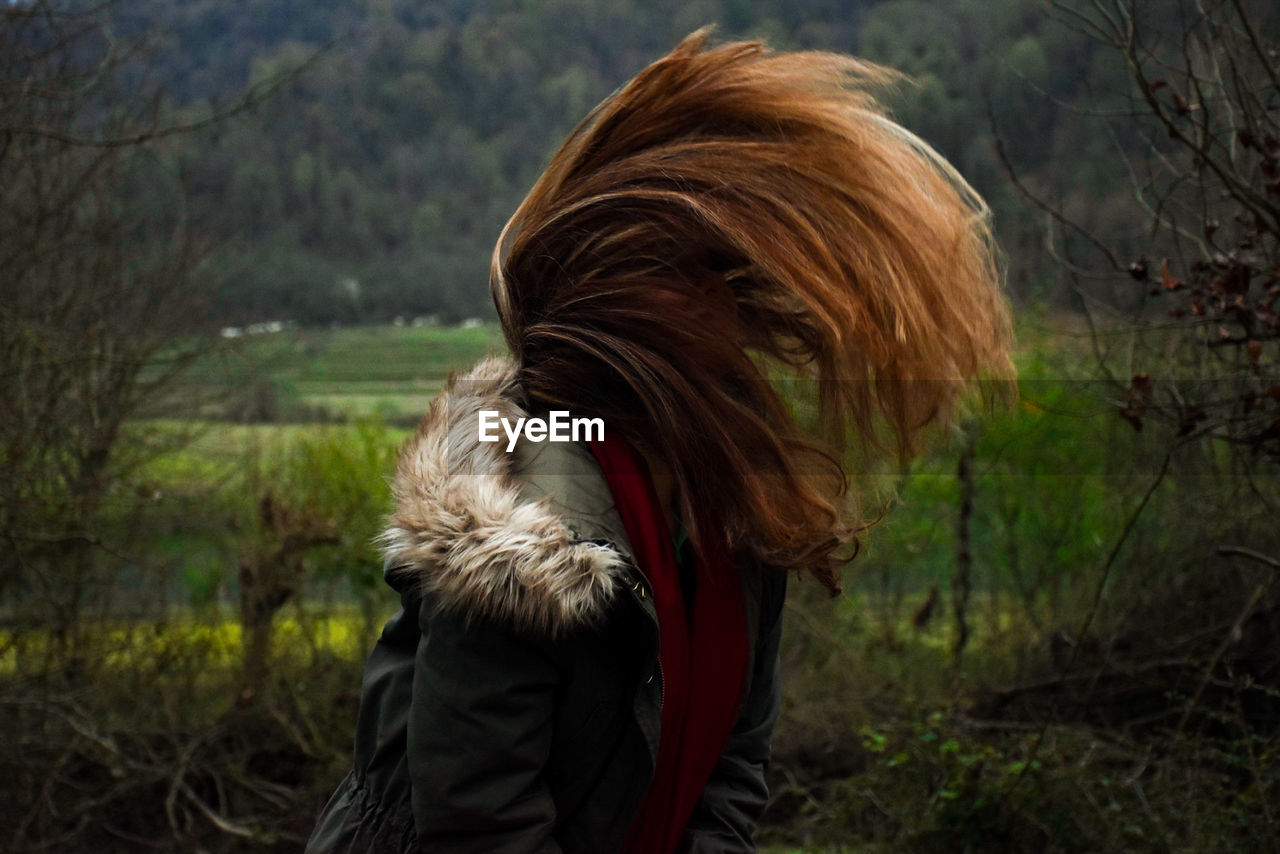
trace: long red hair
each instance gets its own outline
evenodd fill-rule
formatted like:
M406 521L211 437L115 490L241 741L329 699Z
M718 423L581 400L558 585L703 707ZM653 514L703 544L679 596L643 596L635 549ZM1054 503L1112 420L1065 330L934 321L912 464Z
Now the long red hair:
M869 91L896 78L893 72L846 56L816 52L772 52L756 41L711 47L700 30L596 107L567 139L501 233L491 264L491 288L503 328L531 399L593 415L669 465L679 487L682 512L696 544L699 524L721 524L733 545L778 568L809 570L832 590L860 526L846 503L845 441L854 436L882 449L909 452L920 429L947 416L964 381L981 373L1009 376L1010 323L985 204L942 157L886 116ZM774 382L784 372L799 378L800 396L781 396Z

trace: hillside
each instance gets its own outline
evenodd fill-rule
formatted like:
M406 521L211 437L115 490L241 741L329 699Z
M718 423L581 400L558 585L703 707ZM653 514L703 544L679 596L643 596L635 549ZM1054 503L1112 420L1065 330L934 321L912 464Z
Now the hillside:
M151 73L179 109L195 115L246 87L311 62L266 103L173 153L165 167L185 177L197 223L218 246L208 272L217 315L228 323L281 318L303 323L380 320L436 314L448 322L488 312L487 265L494 238L561 137L604 96L695 28L714 23L723 37L760 36L778 48L817 48L851 53L904 70L916 80L887 94L900 120L952 159L988 199L1011 264L1011 285L1020 299L1060 296L1062 285L1044 277L1042 241L1006 178L994 146L997 132L1011 161L1032 179L1052 164L1092 220L1112 233L1126 225L1127 195L1104 151L1114 140L1086 116L1058 107L1089 95L1094 109L1105 109L1118 64L1101 61L1097 45L1048 18L1034 0L947 3L708 0L693 3L578 0L423 4L408 2L307 3L265 0L229 5L210 1L176 4L125 0L115 10L122 31L156 33Z

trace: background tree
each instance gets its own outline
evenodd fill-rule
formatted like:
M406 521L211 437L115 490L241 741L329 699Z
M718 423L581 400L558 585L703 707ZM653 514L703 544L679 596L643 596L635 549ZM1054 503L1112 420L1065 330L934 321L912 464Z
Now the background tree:
M1280 507L1280 325L1274 309L1280 294L1280 62L1280 19L1265 5L1230 0L1206 4L1054 3L1059 20L1105 47L1127 78L1127 86L1095 117L1132 196L1131 207L1090 214L1075 199L1045 200L1003 151L1012 179L1047 216L1052 257L1080 300L1099 375L1074 405L1106 405L1135 432L1135 441L1101 459L1101 474L1137 479L1146 486L1128 508L1118 538L1097 563L1093 598L1076 625L1053 640L1054 677L1003 693L995 704L1018 703L1041 722L1073 716L1111 726L1140 726L1182 738L1188 726L1237 739L1274 743L1280 708L1272 683L1280 671L1280 659L1265 638L1280 630L1279 538L1274 520ZM1182 532L1185 546L1157 555L1130 541L1143 513L1162 517ZM1130 218L1101 231L1099 223L1125 210Z
M0 11L0 417L0 716L8 736L0 749L0 769L13 786L2 810L5 850L69 846L100 850L131 837L127 819L102 818L163 782L169 786L165 812L173 835L183 838L194 819L227 824L190 784L191 754L201 744L176 728L112 727L100 713L107 681L135 680L134 691L147 683L143 669L111 669L126 634L109 628L144 613L160 613L173 585L168 563L155 560L149 539L154 507L163 497L138 473L143 464L185 440L183 431L140 419L192 405L175 382L213 341L202 263L211 244L191 218L184 176L174 145L179 137L211 126L263 99L278 80L250 88L225 105L177 115L148 75L145 60L153 39L120 31L108 3L8 3ZM69 827L60 816L64 808L80 815ZM83 786L102 771L110 782Z
M0 309L0 406L6 414L0 425L0 552L7 595L19 597L30 620L51 623L58 637L65 637L90 601L108 608L105 566L120 566L129 543L131 504L123 473L136 464L143 447L128 432L126 421L152 403L204 344L191 321L207 303L190 278L204 248L190 227L178 172L158 138L172 129L153 93L123 91L136 83L126 73L141 44L117 42L95 9L33 3L6 6L0 38L0 275L6 294Z

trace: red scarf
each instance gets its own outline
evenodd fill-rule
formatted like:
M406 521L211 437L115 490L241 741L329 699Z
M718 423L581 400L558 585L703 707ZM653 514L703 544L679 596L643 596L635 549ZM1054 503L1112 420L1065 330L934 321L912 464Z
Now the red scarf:
M737 718L747 660L747 637L740 582L723 536L712 526L703 525L691 619L686 614L674 547L662 507L644 462L625 441L612 436L589 444L602 470L629 539L637 568L647 576L658 616L663 697L659 746L653 779L623 847L624 854L673 854Z

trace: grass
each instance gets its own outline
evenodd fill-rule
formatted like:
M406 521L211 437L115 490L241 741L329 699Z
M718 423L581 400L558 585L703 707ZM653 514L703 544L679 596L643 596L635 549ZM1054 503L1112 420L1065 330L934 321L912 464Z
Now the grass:
M451 373L467 368L486 355L505 351L500 329L492 323L473 327L431 328L368 326L327 329L291 329L272 335L260 335L222 341L187 373L184 388L214 396L233 397L238 393L270 394L265 408L267 417L289 419L301 413L303 421L320 411L353 419L375 415L393 420L421 414ZM249 418L263 418L263 412L250 412Z
M791 618L783 665L799 646L816 641L829 645L831 630L847 632L840 642L858 651L825 673L810 660L806 680L826 680L825 690L793 682L784 687L784 709L775 740L775 760L794 773L786 748L814 714L827 714L826 734L856 761L837 777L822 782L773 780L774 801L761 832L763 854L869 854L984 851L1063 852L1270 851L1277 840L1275 823L1264 821L1266 791L1242 789L1225 777L1192 770L1193 755L1151 753L1111 735L1063 726L1050 727L1044 744L1033 756L1031 731L975 729L946 697L946 629L937 626L915 633L898 620L896 647L876 643L878 626L840 608L813 626ZM165 619L96 624L85 644L107 651L95 662L101 702L124 709L125 697L156 697L147 714L161 720L218 719L230 706L240 661L240 628L233 620L185 609ZM323 611L292 607L276 619L272 714L284 721L287 710L340 701L332 722L340 737L303 717L295 736L312 751L310 774L334 777L311 781L318 804L347 766L357 668L375 641L382 618L345 606ZM19 637L0 633L0 676L14 676L22 659L38 663L51 638L36 628ZM824 706L825 693L845 691L841 706ZM922 681L919 692L901 683L909 670ZM897 696L887 701L884 686L892 685ZM299 822L308 821L314 807L307 805ZM857 689L867 692L860 700L848 700Z
M1114 413L1080 402L1090 389L1070 380L1087 355L1034 341L1020 367L1033 385L1026 401L983 420L976 441L972 538L974 592L969 601L970 642L958 667L953 661L954 613L949 589L956 561L957 440L901 470L870 472L855 488L869 517L891 501L886 519L867 533L864 552L848 571L845 598L831 603L810 583L793 585L787 606L782 715L775 744L800 776L825 763L814 744L853 758L825 780L780 781L785 814L774 814L763 840L765 854L878 854L891 851L1264 851L1249 842L1251 832L1275 842L1277 827L1248 791L1206 771L1222 758L1154 754L1117 735L1055 725L1034 757L1025 727L983 732L966 721L964 708L983 686L1009 684L1035 670L1053 630L1078 626L1100 577L1096 569L1147 481L1136 435ZM236 341L198 366L192 382L263 390L275 423L157 420L131 425L155 452L140 468L146 484L175 499L166 529L156 528L156 544L191 601L226 602L239 561L256 542L256 504L267 489L297 511L342 517L345 543L308 556L312 595L346 575L363 606L312 614L317 602L287 607L277 620L275 653L280 686L294 700L354 708L359 664L377 636L378 614L395 606L368 545L385 507L391 452L408 431L377 424L409 422L425 408L450 374L503 347L495 326L466 329L360 328L296 331ZM154 690L204 704L235 681L240 652L239 625L209 611L178 608L169 620L91 626L91 645L103 650L103 672ZM1167 579L1170 556L1193 554L1218 515L1250 528L1230 494L1208 494L1172 480L1159 491L1119 560L1107 596ZM50 646L37 628L21 639L0 635L0 674L11 674ZM371 423L287 423L322 409ZM349 721L321 738L345 764ZM933 587L938 599L932 620L918 627L912 619ZM1168 519L1185 518L1193 506L1197 525L1169 525ZM184 677L203 694L183 694ZM1120 479L1112 470L1117 460L1129 467Z
M380 417L386 419L397 420L425 413L433 399L443 386L440 382L414 393L357 390L337 385L338 391L331 390L314 393L300 393L299 398L305 405L340 414L345 418Z
M313 442L328 439L341 443L358 441L362 426L358 423L316 424L230 424L223 422L201 421L187 422L168 419L158 419L131 425L131 429L147 436L147 442L158 451L141 469L140 475L155 485L181 491L234 481L245 473L247 467L259 462L282 458L305 441ZM396 446L411 434L407 428L381 427L387 444Z
M467 367L486 353L499 352L504 349L500 331L495 324L466 328L357 327L322 331L309 330L300 334L299 344L294 347L292 357L283 358L274 373L282 379L321 381L328 383L394 383L411 384L441 379L452 372Z
M494 323L468 328L369 326L311 329L291 329L275 334L225 340L188 372L193 379L215 380L237 367L262 366L272 379L332 383L409 383L436 380L464 367L485 354L503 350L501 332Z
M239 665L242 649L241 625L237 620L221 618L205 619L189 611L158 620L113 621L96 625L80 644L105 650L97 662L104 672L128 673L150 668L154 663L165 661L199 662L199 670L208 675L235 670ZM377 639L376 632L369 632L366 618L353 607L339 607L324 614L284 615L275 621L274 648L276 657L296 660L320 651L348 660L362 660ZM49 662L51 639L48 632L40 629L20 632L0 631L0 674L7 676L28 671L31 666L42 667Z

